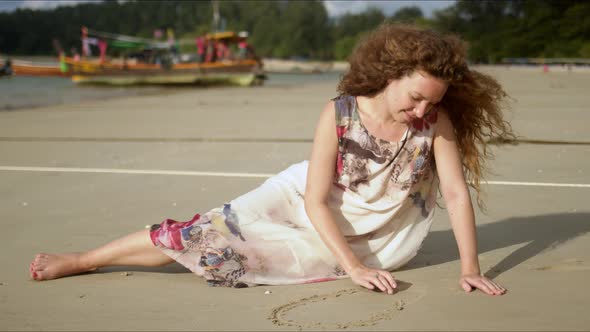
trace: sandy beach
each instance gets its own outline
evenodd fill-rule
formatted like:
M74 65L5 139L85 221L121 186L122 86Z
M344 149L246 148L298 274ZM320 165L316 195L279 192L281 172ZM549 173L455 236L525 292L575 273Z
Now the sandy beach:
M308 157L316 120L325 102L336 95L337 81L244 88L208 88L148 96L136 96L6 112L0 112L0 216L2 224L0 262L0 330L472 330L590 330L590 289L586 286L590 276L590 189L589 72L556 70L548 72L497 67L480 68L499 79L514 100L507 116L523 143L492 146L495 157L486 190L487 215L476 209L481 270L510 290L504 297L490 297L478 291L466 295L458 285L460 269L458 255L446 210L438 208L433 229L416 258L393 275L401 282L399 292L390 296L362 289L348 280L305 285L263 286L244 289L210 288L205 281L177 264L155 269L128 267L104 268L96 272L39 283L29 278L28 264L37 252L84 251L164 219L189 220L196 212L205 212L261 184L266 177Z

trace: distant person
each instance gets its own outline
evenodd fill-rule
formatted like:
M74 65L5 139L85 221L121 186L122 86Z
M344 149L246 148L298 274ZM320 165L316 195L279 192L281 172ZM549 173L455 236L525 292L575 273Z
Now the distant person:
M238 42L238 58L244 60L242 59L247 59L248 48L249 46L246 40L245 40Z
M197 60L199 63L203 63L205 61L206 41L204 37L201 36L196 38L197 56Z
M6 59L3 66L1 67L0 68L0 76L9 76L13 74L12 65L12 63L10 59Z
M58 60L59 58L59 64L60 72L63 74L67 74L69 70L69 68L68 64L66 60L65 51L61 51L60 50Z
M228 46L227 42L224 41L220 41L218 45L217 54L217 58L220 60L230 60L233 58L230 47Z
M76 47L71 47L70 51L72 55L72 59L76 62L79 62L81 59L80 55Z
M208 40L206 51L206 57L205 62L208 63L215 62L218 60L218 56L219 52L218 53L219 46L219 42L216 40Z
M238 43L238 58L244 60L242 59L247 59L248 52L249 46L247 39L249 35L247 31L242 31L237 34L240 39Z
M490 295L503 295L506 290L496 282L482 275L478 259L474 213L466 179L470 181L479 198L481 173L486 155L483 151L492 133L504 138L513 136L509 125L503 120L500 103L506 95L501 86L491 77L470 69L466 63L464 45L459 39L411 26L383 25L367 36L349 58L350 68L342 77L338 86L339 96L328 102L319 115L310 160L295 164L264 182L260 187L216 208L184 222L168 220L86 252L61 254L38 254L30 265L31 277L36 280L49 280L112 265L162 266L177 261L207 280L211 286L244 287L261 284L299 284L349 278L357 285L393 294L397 284L390 271L401 267L415 256L431 227L439 188L446 204L461 258L460 286L467 292L477 288Z

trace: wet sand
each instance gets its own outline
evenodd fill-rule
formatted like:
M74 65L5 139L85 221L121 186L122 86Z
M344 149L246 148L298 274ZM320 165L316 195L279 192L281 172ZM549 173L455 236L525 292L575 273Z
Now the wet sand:
M394 275L401 281L400 292L391 296L365 290L345 280L315 284L229 289L208 287L204 281L176 264L156 269L128 267L104 268L97 272L46 282L30 281L27 266L38 251L55 252L85 250L167 218L189 220L194 213L207 211L259 185L265 178L204 175L109 173L104 170L154 170L241 173L276 173L293 163L308 158L316 119L325 102L335 95L336 82L248 88L210 88L165 95L134 97L0 113L0 215L2 222L0 262L0 330L432 330L590 330L590 290L585 286L590 277L590 188L575 184L590 184L590 131L586 130L590 119L590 73L484 68L501 81L515 100L508 116L518 134L532 142L492 147L496 155L488 181L507 181L486 185L488 214L477 211L481 269L510 290L503 297L490 297L478 292L466 294L458 287L459 259L445 209L437 209L435 224L418 256ZM34 167L52 167L62 171L43 171ZM89 174L76 169L95 169Z

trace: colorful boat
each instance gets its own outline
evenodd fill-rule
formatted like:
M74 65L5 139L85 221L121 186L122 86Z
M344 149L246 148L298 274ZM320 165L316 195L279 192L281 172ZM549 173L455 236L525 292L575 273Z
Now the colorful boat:
M251 52L247 57L228 59L223 59L219 61L206 61L202 59L198 62L173 63L169 58L163 57L161 63L148 63L134 62L127 59L116 62L85 61L75 60L71 58L64 58L72 75L72 81L81 84L131 85L153 84L158 85L176 84L181 85L195 84L199 85L222 84L245 86L262 84L265 78L262 61ZM246 38L232 32L222 32L206 35L206 41L213 43L221 43L226 45L243 42ZM167 49L159 49L159 53L169 57ZM134 37L125 36L127 41Z
M261 84L266 77L255 60L241 60L224 63L204 63L176 64L166 70L159 65L133 65L125 66L84 62L76 62L70 63L72 72L72 81L76 83L87 84L130 85L153 84L159 85L170 84L178 84L182 85L193 84L227 84L243 86L257 85Z

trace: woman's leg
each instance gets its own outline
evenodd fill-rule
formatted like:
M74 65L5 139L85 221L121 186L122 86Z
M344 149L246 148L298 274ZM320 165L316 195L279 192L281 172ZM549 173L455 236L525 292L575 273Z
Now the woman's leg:
M130 265L154 267L166 265L174 261L159 249L153 245L149 234L149 230L142 230L113 241L101 247L86 252L78 253L53 254L41 253L36 256L30 266L31 277L36 280L48 280L85 272L92 271L98 268L113 265Z

